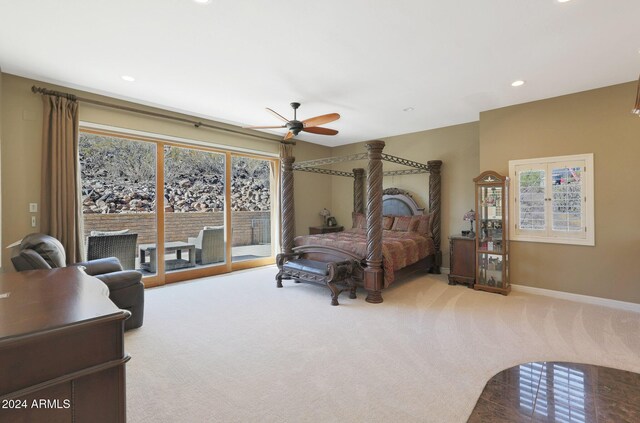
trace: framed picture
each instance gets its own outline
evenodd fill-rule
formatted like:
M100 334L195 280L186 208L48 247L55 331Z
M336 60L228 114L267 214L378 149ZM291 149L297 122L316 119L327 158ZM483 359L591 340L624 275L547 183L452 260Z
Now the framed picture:
M331 216L327 218L327 226L331 227L336 226L337 226L337 222L335 217Z

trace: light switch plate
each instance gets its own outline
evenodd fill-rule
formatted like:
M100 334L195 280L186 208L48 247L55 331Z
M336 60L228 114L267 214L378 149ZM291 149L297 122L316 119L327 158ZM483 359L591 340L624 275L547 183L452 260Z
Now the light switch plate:
M37 212L38 208L38 204L36 203L29 203L29 212L33 213Z

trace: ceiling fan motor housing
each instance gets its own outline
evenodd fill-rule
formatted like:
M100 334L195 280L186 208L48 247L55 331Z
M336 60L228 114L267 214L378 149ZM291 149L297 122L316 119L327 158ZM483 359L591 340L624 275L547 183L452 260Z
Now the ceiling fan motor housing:
M304 126L302 122L297 120L294 120L287 122L286 126L290 132L291 131L295 135L298 135L300 131L304 128Z

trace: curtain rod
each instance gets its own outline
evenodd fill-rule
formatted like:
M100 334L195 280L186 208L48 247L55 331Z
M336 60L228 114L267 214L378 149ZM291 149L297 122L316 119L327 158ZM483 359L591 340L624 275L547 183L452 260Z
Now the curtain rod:
M238 130L221 127L185 118L178 117L156 112L142 110L132 107L124 106L96 100L80 97L73 94L41 88L34 85L31 89L33 93L48 95L65 98L69 100L88 103L103 107L111 108L145 115L153 117L176 121L193 125L197 128L203 127L226 132L237 134L244 136L251 137L278 143L295 145L296 141L282 140L277 140L263 136L248 133Z

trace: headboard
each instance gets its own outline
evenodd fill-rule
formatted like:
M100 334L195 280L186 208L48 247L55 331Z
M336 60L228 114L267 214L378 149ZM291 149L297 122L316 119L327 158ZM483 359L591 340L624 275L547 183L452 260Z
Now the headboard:
M405 216L414 215L420 215L424 214L424 208L420 208L409 192L398 188L388 188L383 191L383 215Z

